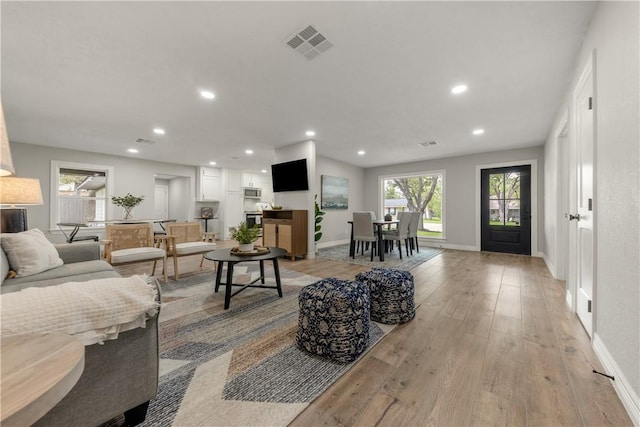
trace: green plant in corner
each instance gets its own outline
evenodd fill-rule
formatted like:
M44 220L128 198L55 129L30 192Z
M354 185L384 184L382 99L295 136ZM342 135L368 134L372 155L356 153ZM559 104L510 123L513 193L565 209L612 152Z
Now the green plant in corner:
M321 227L322 229L321 223L325 214L325 212L321 211L317 201L317 193L314 198L315 212L315 230L314 241L317 242L321 239L322 235L322 234Z
M230 227L229 229L232 239L236 240L240 244L249 244L255 241L259 236L260 232L260 228L256 225L249 227L246 222L242 222L236 227Z

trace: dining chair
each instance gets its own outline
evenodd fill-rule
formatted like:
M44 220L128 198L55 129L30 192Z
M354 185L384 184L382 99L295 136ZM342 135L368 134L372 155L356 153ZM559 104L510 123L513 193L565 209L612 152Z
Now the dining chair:
M364 243L371 243L371 261L373 261L374 252L377 248L377 237L374 231L372 211L361 211L359 212L353 212L353 238L356 243L362 243L361 253L364 254ZM353 258L355 258L355 253L357 249L354 253Z
M401 242L404 241L406 254L409 255L409 225L412 215L410 212L403 211L398 213L398 225L396 229L383 232L383 237L386 245L386 241L398 242L398 246L400 258L401 260L402 258ZM391 247L393 248L393 242Z
M364 250L368 250L369 248L369 242L367 241L364 242L356 241L356 248L355 250L356 252L360 250L360 247L361 243L365 245L366 246L362 249ZM371 216L372 221L376 221L376 213L373 211L357 211L355 212L360 212L369 213ZM376 226L373 226L373 231L375 235L377 231L377 230Z
M205 236L206 240L203 241L203 234L200 222L167 223L167 240L166 251L167 257L173 257L175 279L179 280L178 259L180 257L201 254L201 258L200 267L202 267L204 260L204 254L216 249L215 237L213 242L209 241L209 237Z
M412 254L414 245L417 253L419 253L418 240L418 230L421 218L422 218L422 213L419 211L411 212L411 219L409 225L409 231L408 235L409 241L409 247Z
M146 262L153 261L153 267L151 275L155 275L156 264L158 260L162 260L163 266L164 283L167 283L166 260L166 251L154 244L155 239L152 223L138 223L136 224L106 224L105 256L106 261L113 265L121 265L142 262Z

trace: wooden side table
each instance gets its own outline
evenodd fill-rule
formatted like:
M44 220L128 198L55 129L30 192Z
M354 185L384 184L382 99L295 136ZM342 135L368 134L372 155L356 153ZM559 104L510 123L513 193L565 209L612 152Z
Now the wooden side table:
M31 425L57 404L74 386L84 370L84 344L70 335L58 334L48 334L46 335L24 335L2 338L0 354L2 358L0 384L1 417L0 422L3 427Z

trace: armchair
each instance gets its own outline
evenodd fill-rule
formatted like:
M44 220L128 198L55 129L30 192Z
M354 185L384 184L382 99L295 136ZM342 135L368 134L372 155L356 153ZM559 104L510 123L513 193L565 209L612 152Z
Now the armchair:
M163 268L164 282L167 283L166 260L166 254L165 250L154 245L154 234L152 224L146 223L138 224L108 224L106 228L105 253L106 261L113 265L121 265L142 262L153 261L153 267L151 275L155 274L156 265L158 260L162 260ZM155 239L159 242L164 236Z
M175 279L179 280L178 257L201 254L202 258L199 266L202 267L205 253L216 249L215 237L213 237L214 242L203 241L203 235L200 223L190 222L185 222L181 223L171 223L167 224L167 256L173 258ZM210 236L204 236L208 240Z

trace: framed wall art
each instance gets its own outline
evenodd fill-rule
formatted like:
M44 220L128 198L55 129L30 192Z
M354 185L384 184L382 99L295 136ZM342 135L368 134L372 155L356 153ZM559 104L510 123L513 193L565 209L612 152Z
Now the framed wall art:
M347 178L339 177L335 177L327 175L321 175L321 209L348 209L349 182Z

